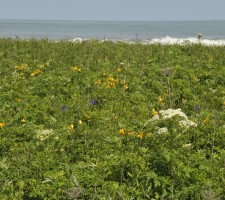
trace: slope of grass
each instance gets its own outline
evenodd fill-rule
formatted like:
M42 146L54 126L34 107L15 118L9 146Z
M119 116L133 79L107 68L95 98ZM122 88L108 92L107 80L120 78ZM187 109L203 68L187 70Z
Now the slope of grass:
M225 60L224 55L225 47L210 47L198 45L173 46L133 44L91 41L79 43L73 43L65 41L53 42L46 40L38 40L0 39L0 185L0 199L146 199L225 199L225 127ZM170 108L180 109L187 115L189 119L196 123L198 127L182 128L178 125L179 115L167 120L151 122L151 118L160 111ZM159 134L159 130L164 127L169 127L167 132Z

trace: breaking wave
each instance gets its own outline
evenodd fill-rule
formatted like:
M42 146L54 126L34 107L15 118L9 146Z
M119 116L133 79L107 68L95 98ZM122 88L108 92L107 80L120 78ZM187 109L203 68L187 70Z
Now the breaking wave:
M121 42L134 43L153 44L172 45L178 45L197 44L201 44L207 46L225 46L225 40L220 39L220 40L203 39L191 38L175 38L167 36L168 37L156 38L149 39L143 40L130 40L112 39L96 39L98 40L102 42L106 41ZM81 42L95 39L95 38L90 39L78 38L73 38L75 39L71 39L68 41L75 42Z

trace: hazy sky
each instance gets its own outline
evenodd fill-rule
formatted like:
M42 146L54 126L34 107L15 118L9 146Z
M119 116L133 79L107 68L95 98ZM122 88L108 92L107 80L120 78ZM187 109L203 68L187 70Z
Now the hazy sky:
M0 19L46 19L69 20L225 20L225 0L0 0Z

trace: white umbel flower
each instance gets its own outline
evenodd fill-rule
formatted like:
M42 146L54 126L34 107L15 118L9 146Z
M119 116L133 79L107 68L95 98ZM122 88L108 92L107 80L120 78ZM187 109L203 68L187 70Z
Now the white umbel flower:
M182 112L181 109L169 109L165 110L160 110L159 112L163 119L168 119L173 117L177 115L178 115L187 120L188 120L188 118L185 113Z
M42 141L47 139L48 137L54 133L55 132L51 129L46 129L44 130L38 130L37 133L37 138L38 138Z
M154 123L158 121L159 120L163 120L170 119L176 116L180 116L181 118L178 122L180 127L187 129L190 127L197 127L197 124L194 122L188 119L187 115L179 109L172 109L170 108L166 110L161 110L149 120L144 124L146 125L150 122ZM168 132L168 128L166 127L162 127L164 128L160 128L156 133L160 134Z
M168 129L165 127L161 128L156 132L159 134L165 133L168 132Z
M188 127L187 128L191 126L197 127L197 124L190 120L183 120L179 121L179 124L184 127Z

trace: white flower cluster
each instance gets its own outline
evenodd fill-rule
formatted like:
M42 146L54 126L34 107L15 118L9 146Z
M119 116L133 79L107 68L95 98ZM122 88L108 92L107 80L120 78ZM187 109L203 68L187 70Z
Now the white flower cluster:
M51 129L46 129L44 130L38 130L37 133L37 139L38 137L41 141L45 140L55 132Z
M187 115L179 109L170 109L172 108L165 110L160 110L158 114L155 114L150 121L151 122L153 122L162 119L168 119L173 118L173 117L178 115L179 116L183 119L179 121L179 125L182 127L187 128L191 127L189 126L197 127L197 124L194 122L188 119ZM159 134L163 133L168 132L168 129L165 127L161 128L156 132Z
M192 121L187 119L188 120L183 120L179 121L179 124L184 127L188 127L192 126L197 127L197 124L196 123Z
M168 119L173 117L177 115L178 115L185 119L186 120L188 120L188 118L185 113L182 112L181 109L169 109L165 110L160 110L159 113L162 117L164 119Z
M160 134L168 132L168 129L165 127L161 128L157 131L157 134Z

